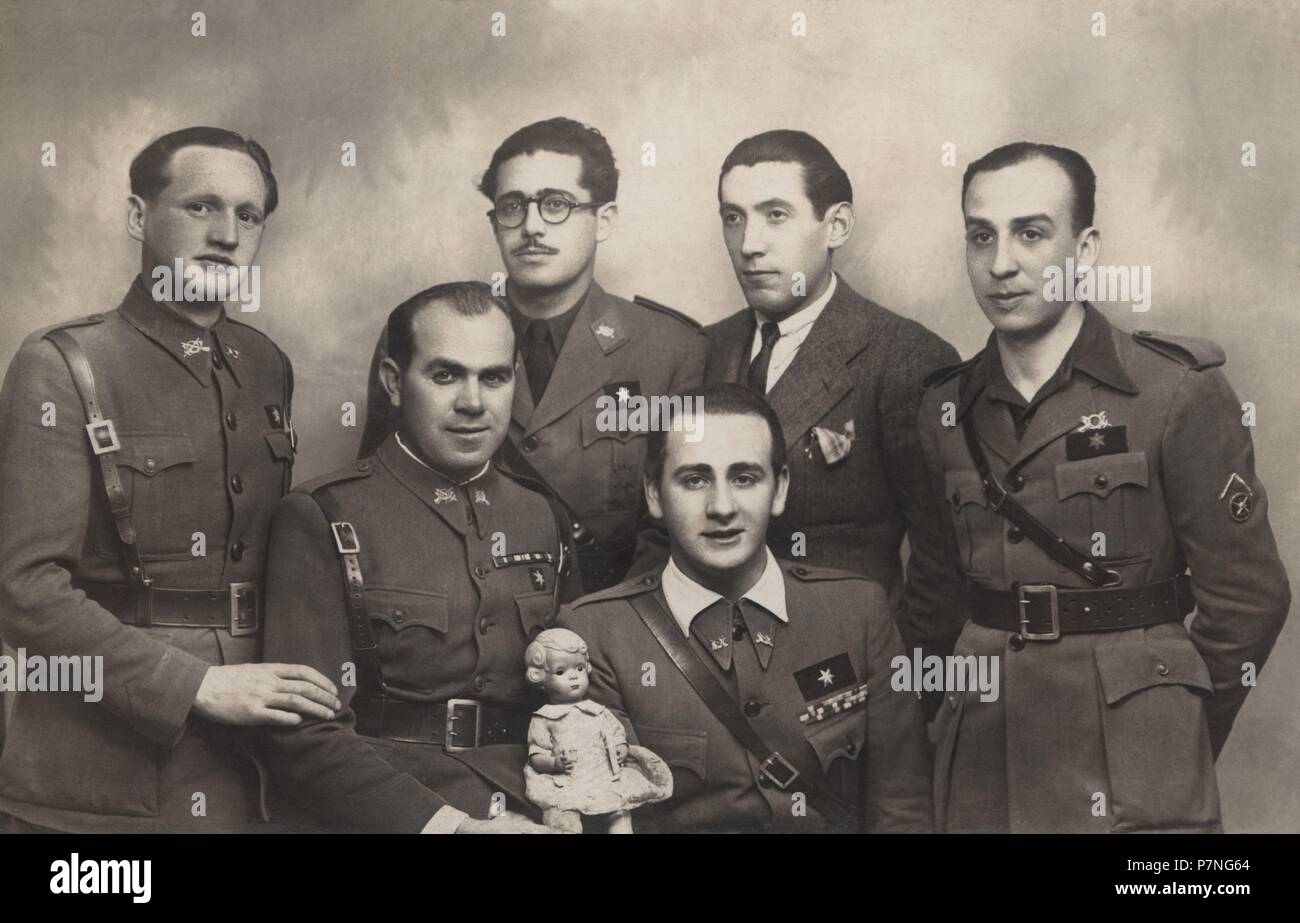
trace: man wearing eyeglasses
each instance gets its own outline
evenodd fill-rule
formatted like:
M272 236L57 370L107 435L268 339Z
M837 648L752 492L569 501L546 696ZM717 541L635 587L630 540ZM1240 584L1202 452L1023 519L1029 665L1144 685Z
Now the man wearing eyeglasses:
M606 425L619 405L643 397L693 392L702 383L707 341L696 321L645 298L629 301L610 295L593 279L597 248L615 232L618 171L609 145L599 131L568 118L551 118L517 130L497 148L478 188L494 204L488 214L508 275L507 299L519 346L521 380L513 401L509 450L538 473L571 510L584 590L593 591L619 583L632 563L640 525L646 525L640 475L645 454L646 430L619 429ZM381 339L371 370L368 417L360 454L369 455L392 427L375 371L386 352Z

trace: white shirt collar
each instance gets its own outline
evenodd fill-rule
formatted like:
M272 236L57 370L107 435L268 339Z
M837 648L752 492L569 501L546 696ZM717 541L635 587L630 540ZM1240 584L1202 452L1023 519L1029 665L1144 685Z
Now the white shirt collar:
M675 621L684 634L689 634L690 626L695 617L723 597L685 575L671 558L663 571L661 583L665 598ZM762 607L783 622L788 623L784 577L779 565L770 549L765 548L766 566L758 581L741 597Z
M788 337L811 326L817 319L823 311L833 295L837 286L837 277L833 272L831 280L826 289L813 303L778 322L778 328L782 338ZM758 332L767 320L762 314L754 309L756 325ZM761 346L761 333L758 333L759 341Z
M404 444L399 433L394 433L398 445L406 454L422 466L458 486L462 486L478 479L486 474L491 465L490 459L479 472L465 481L457 481L423 461Z

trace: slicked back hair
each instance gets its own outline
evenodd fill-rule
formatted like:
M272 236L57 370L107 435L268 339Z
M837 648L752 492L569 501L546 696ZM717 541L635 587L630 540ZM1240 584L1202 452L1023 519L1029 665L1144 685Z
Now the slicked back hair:
M129 168L130 187L133 194L148 202L153 202L171 181L168 169L173 155L180 149L195 146L211 147L244 153L256 163L262 175L266 189L264 205L265 214L269 216L278 205L278 186L273 173L269 156L263 147L254 140L225 129L199 126L178 130L157 138L137 154Z
M514 157L544 151L579 157L582 164L579 181L597 202L611 202L616 199L619 174L611 148L599 130L568 118L555 117L525 126L512 134L496 149L478 187L481 193L495 203L497 192L497 175L502 164Z
M723 178L732 169L739 166L752 166L767 162L786 162L799 164L802 168L805 192L813 207L816 219L821 221L829 207L840 202L852 202L852 185L847 175L827 148L809 133L796 130L782 129L769 131L744 139L728 154L721 167L718 183L718 196L721 203Z
M435 304L443 304L459 315L469 317L485 315L494 309L499 310L509 321L510 317L506 304L494 295L487 284L477 281L441 283L418 293L397 306L390 314L387 321L387 353L404 373L408 369L414 350L414 321L421 311Z
M785 438L778 416L766 400L748 387L733 382L714 382L703 386L695 395L697 411L705 417L731 415L758 417L766 422L771 442L770 460L773 476L777 474L786 464ZM664 469L668 426L653 430L648 434L647 451L643 471L645 480L659 485Z
M970 164L963 177L961 202L964 210L966 192L974 177L981 172L991 172L1039 158L1046 158L1060 166L1070 180L1073 192L1071 214L1072 233L1076 235L1093 224L1095 213L1096 176L1088 161L1075 150L1047 144L1021 141L996 148Z

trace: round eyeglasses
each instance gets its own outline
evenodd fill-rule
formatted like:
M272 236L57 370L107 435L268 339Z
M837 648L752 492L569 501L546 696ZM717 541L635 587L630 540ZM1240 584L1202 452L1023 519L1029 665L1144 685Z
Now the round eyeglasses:
M541 219L549 224L556 225L561 224L567 220L574 209L596 208L609 203L601 202L592 202L584 203L574 202L564 195L552 192L528 197L520 195L504 195L487 214L498 226L509 229L521 226L526 219L530 204L537 203Z

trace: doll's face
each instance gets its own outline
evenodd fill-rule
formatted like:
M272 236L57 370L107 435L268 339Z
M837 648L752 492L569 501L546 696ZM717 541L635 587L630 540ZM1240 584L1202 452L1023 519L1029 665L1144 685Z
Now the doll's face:
M582 652L573 653L549 651L542 686L548 701L553 704L562 704L580 701L586 697L589 683L587 658Z

